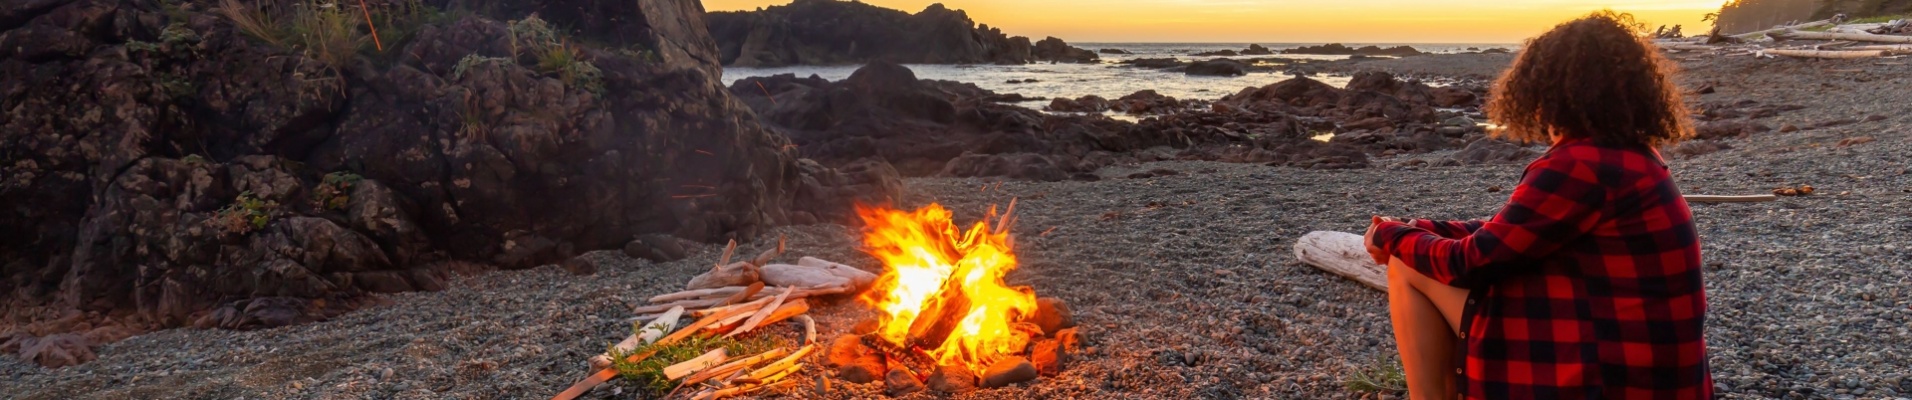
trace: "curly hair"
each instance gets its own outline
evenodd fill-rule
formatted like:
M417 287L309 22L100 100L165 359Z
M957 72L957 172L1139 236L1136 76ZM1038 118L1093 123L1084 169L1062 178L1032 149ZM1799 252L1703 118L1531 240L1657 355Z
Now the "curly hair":
M1679 89L1672 77L1676 70L1645 37L1634 34L1635 23L1630 15L1604 11L1561 24L1528 42L1510 68L1496 81L1485 109L1490 117L1504 127L1496 135L1512 140L1526 142L1547 142L1553 134L1573 138L1589 138L1604 145L1643 145L1657 147L1673 144L1692 135L1692 127Z

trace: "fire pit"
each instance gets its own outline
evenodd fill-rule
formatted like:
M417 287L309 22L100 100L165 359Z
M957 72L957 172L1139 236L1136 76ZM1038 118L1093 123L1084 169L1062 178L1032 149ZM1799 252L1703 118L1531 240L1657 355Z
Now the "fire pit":
M1014 201L999 218L992 207L988 218L960 230L949 211L936 203L913 211L859 207L858 213L867 226L864 240L869 252L886 267L874 286L858 300L878 311L875 319L859 325L853 334L838 337L831 347L827 366L837 368L838 378L861 384L883 378L891 395L907 394L927 388L945 392L958 392L1017 383L1059 373L1076 341L1074 325L1066 304L1054 298L1039 298L1032 287L1007 285L1002 278L1017 265L1007 227L1013 222ZM987 221L997 219L994 229Z

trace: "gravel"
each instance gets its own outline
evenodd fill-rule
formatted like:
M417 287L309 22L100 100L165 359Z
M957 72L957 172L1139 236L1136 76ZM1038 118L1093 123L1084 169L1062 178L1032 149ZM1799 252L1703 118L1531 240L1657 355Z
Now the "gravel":
M1001 182L977 178L910 178L908 207L940 201L967 222L1017 197L1016 249L1022 265L1008 280L1070 302L1088 348L1061 376L956 397L971 398L1370 398L1386 396L1347 390L1342 381L1394 353L1383 294L1300 264L1291 256L1293 240L1314 229L1360 232L1371 214L1454 219L1487 217L1496 211L1515 181L1522 166L1402 167L1324 171L1201 162L1163 162L1105 168L1100 182ZM1714 374L1724 398L1912 398L1912 216L1912 118L1905 113L1908 67L1869 60L1824 62L1741 58L1707 58L1686 62L1688 86L1713 85L1717 92L1693 100L1727 103L1745 100L1810 106L1761 121L1774 126L1883 115L1883 120L1725 140L1731 149L1669 160L1687 194L1762 194L1782 186L1813 185L1818 194L1765 203L1694 205L1703 245L1710 309L1707 335ZM385 304L319 323L249 332L178 329L147 334L103 347L97 362L51 371L0 357L7 398L543 398L585 375L583 360L628 333L629 306L676 288L715 261L721 246L693 245L688 260L657 264L606 251L586 255L601 265L595 276L573 276L554 266L460 277L446 292L384 295ZM858 252L855 228L823 224L782 228L738 250L751 255L783 234L790 238L789 259L811 255L874 269L875 261ZM840 334L871 313L851 300L835 300L814 307L822 338ZM801 397L862 398L880 396L882 383L855 385L838 381L821 397L802 384ZM629 398L636 388L616 382L585 397ZM1181 174L1126 180L1131 173L1162 169ZM1874 136L1870 143L1839 147L1841 139ZM1380 159L1377 165L1407 165L1401 161L1427 154ZM798 382L813 382L814 366Z

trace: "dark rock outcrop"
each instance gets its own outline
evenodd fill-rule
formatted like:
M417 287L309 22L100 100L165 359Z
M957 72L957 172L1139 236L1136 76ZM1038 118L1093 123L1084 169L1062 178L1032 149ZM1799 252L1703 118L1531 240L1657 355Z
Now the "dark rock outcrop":
M1197 62L1188 66L1183 72L1188 75L1215 76L1238 76L1247 74L1249 66L1242 62L1230 59L1222 58L1212 59L1212 60Z
M1240 52L1241 55L1269 55L1276 54L1272 50L1258 44L1251 44L1248 48Z
M386 54L368 50L340 60L250 37L202 2L185 8L153 0L79 0L5 15L0 44L0 170L0 223L0 265L8 294L0 336L82 332L90 346L140 331L177 326L260 328L320 319L351 309L367 293L441 289L453 266L479 264L516 269L560 261L588 250L621 248L640 234L668 234L699 241L752 237L798 213L820 217L848 212L849 198L895 195L894 175L801 166L785 137L767 129L721 85L716 44L705 33L700 5L690 0L502 2L449 22L402 21L410 35L386 37ZM570 64L542 64L530 47L569 53ZM47 359L84 361L83 352L48 352Z
M1364 168L1372 165L1368 154L1416 153L1458 148L1478 137L1480 128L1456 112L1434 110L1442 101L1436 90L1416 81L1402 81L1383 73L1361 74L1346 90L1304 77L1246 90L1213 102L1180 100L1147 90L1110 100L1095 96L1050 101L1048 112L1092 114L1048 114L992 101L1004 96L964 83L916 79L908 68L880 61L865 66L839 82L785 75L740 80L731 86L733 93L755 108L767 124L792 138L802 153L825 166L842 166L866 160L888 161L903 176L995 176L1033 180L1096 179L1095 169L1114 164L1178 159L1252 163L1311 169ZM1146 117L1136 122L1117 121L1099 114L1106 109ZM1324 133L1334 133L1328 141L1315 140Z
M1033 58L1037 61L1077 63L1093 63L1099 61L1097 53L1084 49L1073 47L1061 39L1053 37L1048 37L1034 44Z
M1189 63L1173 58L1144 58L1125 61L1122 63L1129 66L1142 68L1161 69L1180 67Z
M1022 64L1045 60L1096 60L1095 52L1066 46L1057 40L1061 47L1044 49L1027 37L1009 36L999 29L977 24L963 12L934 3L915 15L858 2L827 0L796 0L790 4L770 7L755 11L713 12L705 16L710 34L720 50L716 59L726 66L761 67L796 65L832 65L865 63L878 60L916 64Z
M1357 48L1352 48L1339 43L1331 43L1327 45L1307 46L1281 51L1286 54L1337 55L1384 56L1400 57L1422 55L1424 53L1410 46L1400 46L1385 48L1370 45Z

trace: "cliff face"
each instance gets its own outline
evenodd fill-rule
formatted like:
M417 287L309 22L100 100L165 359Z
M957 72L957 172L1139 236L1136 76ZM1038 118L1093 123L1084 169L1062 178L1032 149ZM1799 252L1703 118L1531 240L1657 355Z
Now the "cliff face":
M1792 21L1806 21L1822 6L1823 0L1735 0L1722 6L1715 23L1723 34L1734 34L1766 29Z
M854 2L831 0L798 0L790 4L746 12L714 12L707 16L710 32L717 42L723 65L751 67L850 64L882 60L901 63L950 64L982 63L1015 64L1054 60L1076 62L1093 62L1094 53L1071 48L1055 39L1065 50L1042 52L1026 37L1009 37L999 29L976 24L963 12L935 4L915 14Z
M720 84L721 69L695 0L497 2L470 12L443 12L442 5L371 1L381 35L377 43L351 18L335 19L291 2L264 2L264 9L220 9L217 1L82 0L8 2L0 7L0 228L0 271L8 294L0 331L1 351L15 351L21 339L77 331L91 345L146 330L174 326L265 327L316 319L351 308L364 293L439 289L453 266L472 263L512 268L550 263L587 250L619 248L638 234L665 233L693 240L751 237L776 224L848 210L849 199L813 197L844 194L825 185L860 180L795 159L784 137L769 131ZM351 28L331 42L302 40L300 21L347 21ZM233 10L261 12L283 26L245 29ZM815 209L791 208L803 192Z

